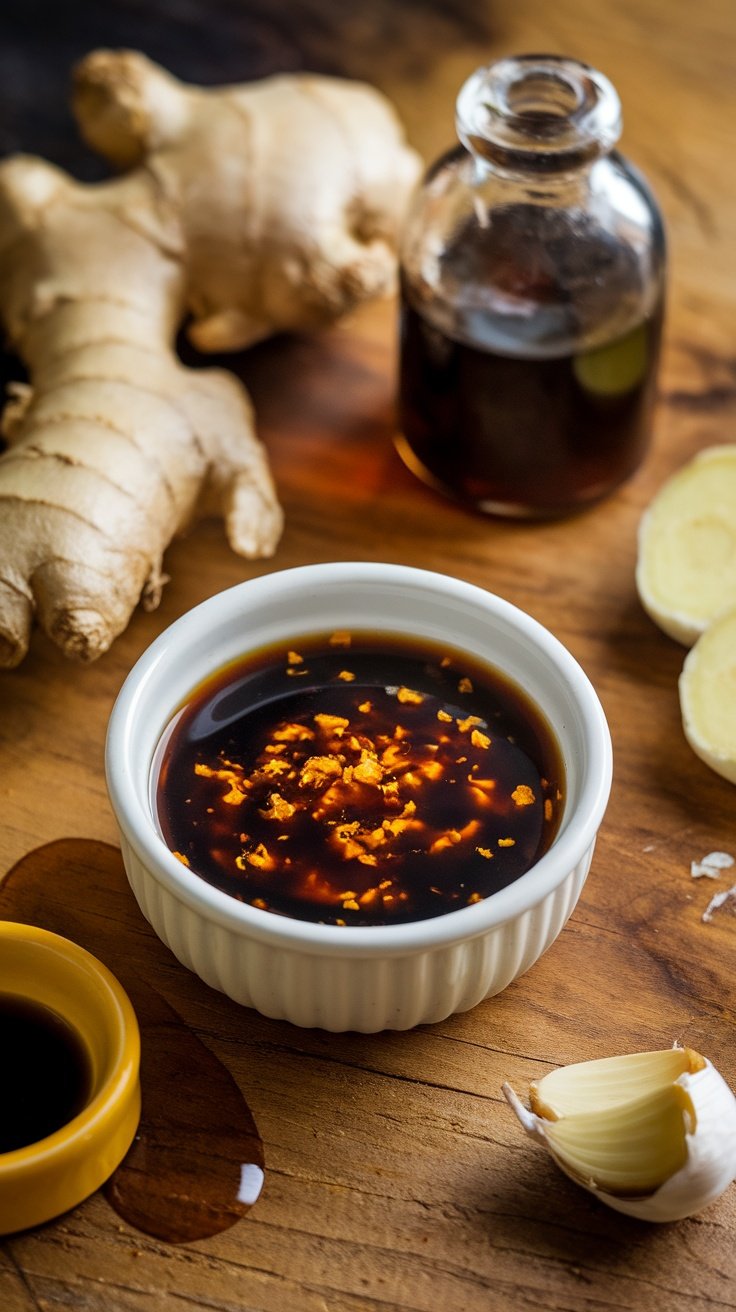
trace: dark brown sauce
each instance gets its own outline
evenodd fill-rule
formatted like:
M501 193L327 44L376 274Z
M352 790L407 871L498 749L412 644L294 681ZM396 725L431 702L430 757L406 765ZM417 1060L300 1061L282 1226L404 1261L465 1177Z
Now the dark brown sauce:
M523 875L549 846L559 822L564 777L557 744L539 709L495 670L448 647L381 634L358 633L313 636L261 651L220 671L194 692L164 737L154 775L157 814L167 844L196 874L229 894L264 911L324 923L362 926L399 923L434 917L485 898Z
M610 352L610 367L603 359L603 351L547 357L517 357L454 340L426 321L405 298L402 309L399 452L414 472L442 490L485 511L523 517L563 514L599 499L630 476L644 457L650 437L655 372L661 332L662 310L604 348ZM621 374L621 391L606 390L616 368ZM602 379L602 390L596 389L596 375Z
M105 1187L106 1196L121 1217L146 1233L170 1242L186 1242L205 1238L229 1227L247 1212L260 1191L264 1168L263 1146L248 1105L229 1071L158 992L153 981L179 967L143 918L130 891L119 852L108 844L81 840L62 840L37 849L15 865L0 889L0 915L7 919L35 924L71 938L101 959L118 977L131 998L141 1030L142 1115L138 1133L124 1161ZM191 976L191 987L210 993Z
M39 1142L70 1122L86 1106L91 1090L91 1065L86 1046L77 1031L53 1009L27 997L3 993L0 997L0 1048L4 1073L0 1079L0 1154Z

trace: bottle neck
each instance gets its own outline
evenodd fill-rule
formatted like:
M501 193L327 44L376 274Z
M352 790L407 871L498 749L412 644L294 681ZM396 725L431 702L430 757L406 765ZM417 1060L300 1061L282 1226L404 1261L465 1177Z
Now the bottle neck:
M567 58L545 55L527 55L508 58L476 71L461 88L456 105L457 132L464 146L471 152L481 173L487 169L517 175L531 175L547 183L581 169L612 149L621 132L621 108L617 93L606 77L583 63Z

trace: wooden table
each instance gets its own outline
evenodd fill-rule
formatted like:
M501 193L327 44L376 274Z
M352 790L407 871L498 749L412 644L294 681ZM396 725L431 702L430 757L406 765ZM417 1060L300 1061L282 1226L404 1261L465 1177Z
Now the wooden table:
M702 1051L736 1084L736 1050L733 1044L736 922L726 909L705 925L701 916L715 885L691 879L689 862L716 848L736 852L736 792L695 758L682 737L676 687L684 652L651 625L637 602L633 578L637 523L661 481L701 446L736 438L735 301L736 176L733 169L736 10L721 1L627 0L605 8L574 0L493 5L489 0L344 7L301 3L204 6L156 5L76 6L55 45L34 7L8 21L14 76L4 78L6 146L38 149L65 164L76 158L72 125L59 119L62 63L98 43L138 44L186 76L212 81L303 66L370 78L394 97L414 142L429 158L450 142L455 91L473 67L505 52L545 48L584 57L612 77L625 109L624 149L653 181L668 220L673 272L655 446L643 469L622 491L588 514L553 525L509 526L475 517L433 495L404 470L392 448L395 306L384 302L311 339L270 343L232 362L252 392L286 511L286 532L274 562L249 565L228 552L219 523L204 524L168 552L169 584L156 614L139 613L108 655L89 669L69 665L39 636L24 666L0 678L0 871L19 861L91 860L117 837L103 778L103 738L110 707L129 668L151 640L182 612L217 590L274 568L335 559L379 559L436 568L498 592L551 628L583 664L601 695L614 736L615 784L587 887L567 928L545 958L502 995L444 1023L404 1034L332 1036L266 1020L208 990L164 953L155 969L159 991L229 1069L247 1097L265 1143L267 1184L249 1216L213 1239L173 1247L125 1226L99 1194L56 1222L0 1245L0 1306L7 1312L47 1309L136 1312L190 1307L245 1312L460 1312L669 1308L673 1312L736 1307L736 1188L695 1219L659 1229L613 1214L566 1180L522 1133L499 1094L504 1078L520 1089L556 1064L681 1042ZM30 71L36 58L47 72L33 109Z

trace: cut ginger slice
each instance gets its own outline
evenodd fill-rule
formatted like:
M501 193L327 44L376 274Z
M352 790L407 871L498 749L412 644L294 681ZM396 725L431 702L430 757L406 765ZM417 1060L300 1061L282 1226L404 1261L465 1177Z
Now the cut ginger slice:
M672 638L690 647L720 612L736 606L736 444L706 448L667 481L652 502L640 524L636 582L640 599L649 616Z
M696 754L715 771L736 784L736 608L724 613L710 625L688 654L678 683L685 736Z

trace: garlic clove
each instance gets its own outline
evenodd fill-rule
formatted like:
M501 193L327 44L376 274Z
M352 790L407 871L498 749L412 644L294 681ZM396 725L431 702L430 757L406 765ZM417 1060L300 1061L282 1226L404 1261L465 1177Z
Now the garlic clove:
M650 1221L671 1221L691 1215L715 1200L736 1177L736 1097L710 1062L691 1050L676 1048L668 1051L633 1054L559 1068L531 1086L529 1111L506 1083L502 1089L526 1132L543 1143L564 1173L616 1210Z
M705 1065L705 1059L690 1049L674 1048L669 1050L638 1053L601 1059L558 1068L530 1086L531 1110L552 1119L579 1111L598 1110L619 1104L628 1097L636 1098L648 1091L661 1088L664 1082L673 1081L686 1071L691 1073Z

